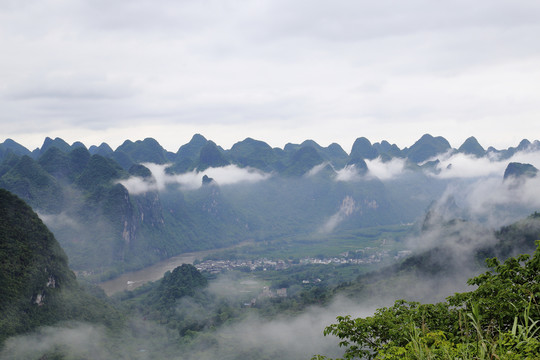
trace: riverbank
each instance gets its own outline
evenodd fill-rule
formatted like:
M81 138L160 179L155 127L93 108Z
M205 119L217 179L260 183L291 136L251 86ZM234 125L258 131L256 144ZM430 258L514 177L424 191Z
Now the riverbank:
M165 272L174 270L175 268L184 264L192 264L197 259L201 259L214 253L247 245L254 243L251 241L246 241L230 247L186 253L178 255L162 261L140 270L125 273L118 277L98 284L105 292L109 296L125 290L133 290L142 285L148 282L158 280L162 278Z

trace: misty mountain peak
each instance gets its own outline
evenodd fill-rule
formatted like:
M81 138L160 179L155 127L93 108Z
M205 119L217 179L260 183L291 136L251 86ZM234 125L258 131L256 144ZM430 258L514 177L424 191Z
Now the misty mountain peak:
M199 155L199 161L197 167L198 170L201 171L211 167L222 167L226 166L230 164L229 162L221 152L216 144L212 141L208 141L201 149Z
M204 145L208 140L202 135L198 133L197 133L193 135L189 143L194 144L200 144Z
M301 147L310 146L316 149L322 149L322 148L318 143L313 140L309 139L308 139L304 141L300 144Z
M353 144L350 156L352 158L358 158L367 159L371 160L377 157L378 154L376 149L372 145L368 139L364 137L359 137L361 138L357 138Z
M530 164L521 163L515 162L510 162L504 172L504 178L505 180L510 177L519 178L531 178L536 176L538 172L537 168Z
M231 147L230 151L233 152L240 151L248 149L251 151L261 150L265 151L272 150L272 148L265 142L248 137L242 141L236 143Z
M481 146L475 137L471 136L472 137L467 138L463 144L459 147L458 151L465 154L475 155L476 157L480 157L484 156L486 152L484 148Z
M347 154L345 151L339 144L335 143L331 143L327 148L330 152L340 156L347 156Z
M272 171L272 166L277 160L277 156L274 150L265 142L250 138L246 138L245 140L235 143L228 152L229 155L232 161L243 167L246 166L262 169L264 171Z
M0 144L0 161L4 160L9 154L22 155L31 155L31 153L28 149L12 140L13 139L7 139L4 141L5 142Z
M93 155L95 154L103 156L108 156L114 152L112 148L107 144L107 143L103 142L98 146L92 145L89 149L90 154Z
M401 149L395 144L390 144L388 141L384 140L380 142L382 143L375 143L374 142L373 147L382 158L384 162L394 157L400 157L401 155Z
M517 148L518 151L526 150L531 146L531 142L529 140L525 139L523 139L519 144Z
M8 138L1 144L0 145L2 148L9 149L13 150L14 153L23 155L27 155L31 152L28 149L11 139L9 138Z
M139 163L150 162L158 164L163 164L167 162L166 152L160 144L154 138L146 138L143 140L138 140L134 142L127 140L115 150L113 157L124 169L128 169L134 163Z
M180 147L177 152L177 161L181 161L186 159L195 160L199 154L202 148L207 144L208 140L203 136L199 134L195 134L192 138L188 143L181 146Z
M87 149L85 145L81 142L79 141L74 142L71 146L71 149L82 148L83 148Z
M435 137L429 134L424 134L421 138L410 147L406 152L407 157L412 161L418 163L422 162L436 156L436 155L444 153L451 149L449 142L443 137L439 136Z
M42 154L50 148L52 147L56 147L62 151L63 152L68 152L71 150L71 146L61 138L57 137L54 140L47 136L40 150L40 154Z
M292 154L291 159L289 165L283 172L284 175L300 176L306 174L310 170L317 165L321 164L324 160L319 153L314 147L310 146L304 146L306 147L301 147Z

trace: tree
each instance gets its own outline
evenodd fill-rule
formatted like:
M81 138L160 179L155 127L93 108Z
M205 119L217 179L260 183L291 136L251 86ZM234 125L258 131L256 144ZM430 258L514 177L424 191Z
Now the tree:
M479 286L475 291L456 294L448 298L446 302L435 304L423 304L399 300L391 307L378 309L372 317L352 319L349 315L337 317L338 322L325 328L324 332L325 336L331 334L341 339L339 345L345 348L344 359L366 358L371 359L451 359L455 358L472 359L496 358L501 359L531 359L540 358L540 342L536 334L540 332L540 242L537 242L537 248L533 256L521 255L515 258L509 258L502 264L495 258L486 261L491 270L468 281L468 284ZM323 356L317 355L313 359L328 359Z

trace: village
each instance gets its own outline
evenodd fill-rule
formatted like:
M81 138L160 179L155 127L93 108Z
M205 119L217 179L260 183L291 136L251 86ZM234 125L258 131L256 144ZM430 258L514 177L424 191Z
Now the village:
M298 266L314 264L324 265L367 264L373 264L378 263L390 256L388 250L377 250L370 248L365 249L341 253L339 257L330 257L328 258L320 256L316 257L306 257L299 260L293 260L289 259L285 260L281 259L274 260L263 258L252 260L206 260L194 263L195 267L202 272L208 272L212 274L218 274L226 271L237 270L247 272L255 271L280 270L288 269L293 266ZM394 259L398 259L410 255L411 251L406 250L398 252ZM369 255L365 255L369 250L373 250Z

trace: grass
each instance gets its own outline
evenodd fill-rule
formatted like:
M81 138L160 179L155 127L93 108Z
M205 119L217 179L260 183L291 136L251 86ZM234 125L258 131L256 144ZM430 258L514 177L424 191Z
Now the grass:
M278 239L257 242L253 245L221 252L217 252L211 256L211 259L255 259L259 258L276 259L298 259L317 256L336 257L345 252L351 252L368 248L374 248L393 252L404 249L403 239L411 232L411 225L392 225L336 232L331 234L324 234L318 233L298 235L290 237L282 237Z

